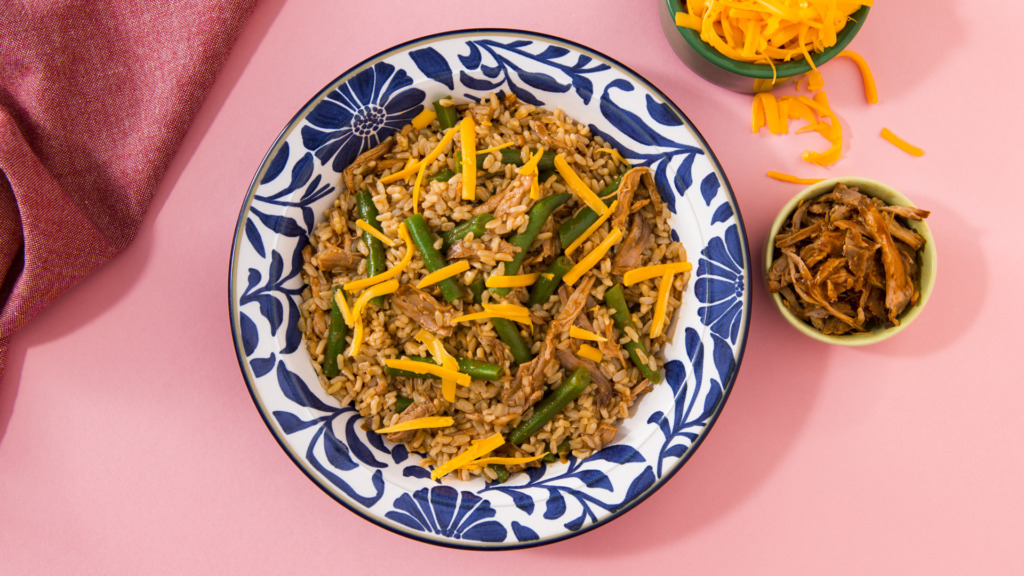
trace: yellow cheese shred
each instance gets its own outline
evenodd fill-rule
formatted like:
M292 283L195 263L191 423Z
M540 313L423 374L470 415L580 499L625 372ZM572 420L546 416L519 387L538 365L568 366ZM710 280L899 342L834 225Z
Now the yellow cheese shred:
M666 318L668 299L671 293L672 288L673 272L668 272L662 276L659 284L657 297L652 320L650 335L652 339L656 338L660 336L664 327Z
M467 114L461 122L459 128L461 136L462 154L462 199L469 201L475 200L475 193L477 177L476 156L476 140L475 123L471 114Z
M532 286L539 278L541 273L529 273L531 274L509 275L493 275L488 277L485 282L485 286L489 288L514 288Z
M431 108L423 108L425 109L411 120L412 126L418 130L421 130L427 127L436 119L437 115L435 111Z
M556 154L554 161L554 165L557 171L565 181L569 188L575 192L585 204L591 208L596 214L602 215L609 209L602 201L577 174L561 154Z
M446 416L429 416L409 420L401 423L375 430L379 434L387 434L404 431L432 428L442 428L454 425L454 418Z
M380 240L381 242L390 247L394 247L396 244L393 239L388 237L361 218L356 221L357 227Z
M421 166L428 166L436 160L447 146L453 140L455 135L458 131L455 127L447 130L437 145L421 161L413 161L410 157L410 164L401 170L384 177L379 180L384 185L394 182L405 179L417 173Z
M407 267L411 260L414 251L412 241L404 222L399 227L399 235L406 247L406 252L401 261L389 270L375 276L348 282L343 287L345 291L352 292L356 292L363 289L383 282L396 277Z
M431 473L431 478L436 481L451 472L479 458L481 458L503 445L505 441L501 433L497 433L481 440L475 440L461 453L452 458L442 465L434 469Z
M586 240L599 229L602 224L614 213L618 205L618 200L615 200L608 208L608 210L602 215L575 240L564 250L566 255L570 255Z
M685 262L680 262L661 264L637 268L627 271L623 276L623 285L628 287L645 280L660 277L667 273L677 273L686 272L692 270L692 263L683 261Z
M477 151L477 155L487 154L504 149L510 147L514 145L514 141L509 141L499 145Z
M352 341L350 345L349 356L354 357L358 354L362 341L364 333L364 325L362 321L362 312L372 298L392 293L398 288L398 281L393 279L372 286L360 294L353 305L351 311L355 324Z
M878 102L877 89L873 75L865 59L858 53L848 50L844 50L839 53L837 57L845 57L853 61L857 66L861 74L864 86L866 100L870 104L874 104Z
M537 167L544 151L543 147L539 147L538 149L524 165L517 170L521 175L533 175L534 177L531 183L530 199L536 201L540 199L539 178L539 172Z
M900 149L909 154L919 157L924 155L924 150L907 142L892 132L887 128L883 127L881 133L881 137L888 141Z
M576 354L581 358L584 358L592 361L599 364L603 359L603 353L598 349L586 344L582 344Z
M457 361L445 348L442 341L430 332L421 329L414 337L417 340L426 345L435 363L436 363L447 369L451 370L458 371L459 367ZM452 379L442 379L442 396L450 403L455 401L455 394L457 382Z
M599 342L606 342L607 338L604 337L574 325L570 327L569 333L569 337L578 339Z
M422 289L446 279L465 272L469 269L470 265L468 260L460 260L450 264L424 276L416 285L417 289Z
M767 176L783 182L806 185L814 184L822 181L824 179L816 178L802 178L792 175L771 170L768 170Z
M419 214L419 197L427 164L421 164L417 173L412 194L413 214Z
M606 255L608 251L620 241L622 237L622 230L615 226L611 231L594 250L582 259L570 271L564 275L563 280L570 286L574 285L586 272L592 268Z
M594 151L608 154L614 158L619 162L625 165L629 165L628 161L615 149L611 148L600 148Z
M532 326L532 321L529 314L529 309L523 306L508 304L483 304L483 312L472 313L459 316L451 320L452 324L468 321L493 318L503 318L515 322Z
M467 374L428 362L424 362L406 359L385 359L385 365L392 368L420 374L425 374L453 380L463 386L469 386L471 382L471 377Z
M475 469L490 465L504 465L508 466L525 464L539 460L547 456L548 452L543 453L535 456L521 457L486 457L478 458L460 467L460 469Z
M354 317L348 303L343 291L339 290L334 293L334 298L339 307L343 318L347 326L352 327L354 326Z

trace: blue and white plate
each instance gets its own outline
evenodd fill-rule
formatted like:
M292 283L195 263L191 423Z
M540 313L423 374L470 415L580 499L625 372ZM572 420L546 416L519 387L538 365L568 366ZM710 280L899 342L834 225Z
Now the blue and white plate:
M732 388L744 350L750 316L751 267L746 236L737 205L721 167L695 127L663 93L625 66L598 52L563 39L521 31L496 29L456 31L414 40L378 54L348 70L313 97L286 126L257 171L240 212L232 250L229 285L230 318L241 371L257 407L271 432L294 462L329 495L354 512L391 531L426 542L459 548L494 549L532 546L564 539L598 527L642 502L681 468L709 431ZM671 346L667 349L666 380L641 398L613 443L591 457L529 470L500 485L450 479L433 482L417 455L362 429L360 415L323 392L297 326L303 246L338 190L340 171L362 151L378 144L442 95L477 100L490 92L515 94L522 101L563 111L612 143L634 165L650 166L672 215L672 227L695 265Z

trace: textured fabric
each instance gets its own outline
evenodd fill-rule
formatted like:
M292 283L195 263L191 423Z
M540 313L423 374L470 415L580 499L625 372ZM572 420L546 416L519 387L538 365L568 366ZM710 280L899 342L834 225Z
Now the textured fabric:
M89 0L8 0L0 3L0 279L0 376L2 380L9 338L49 303L129 245L137 231L157 185L256 0L212 0L104 2Z

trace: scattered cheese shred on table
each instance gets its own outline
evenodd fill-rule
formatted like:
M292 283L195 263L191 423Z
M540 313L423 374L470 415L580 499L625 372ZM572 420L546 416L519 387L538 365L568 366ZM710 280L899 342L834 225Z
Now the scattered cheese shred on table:
M455 135L458 131L456 126L447 130L437 145L421 161L414 161L411 157L408 165L401 170L381 178L380 182L385 185L394 182L405 179L417 173L421 166L426 167L436 160L447 146L453 140Z
M582 180L561 154L557 154L554 159L554 164L555 168L565 181L569 188L575 192L583 202L599 215L603 215L608 209L601 199Z
M577 353L578 356L592 361L599 364L603 359L603 353L598 349L586 344L582 344Z
M888 141L900 149L914 156L920 157L924 155L924 150L907 142L892 132L887 128L883 127L881 133L882 138Z
M627 287L642 281L659 277L667 273L680 273L692 270L692 263L684 261L647 266L633 269L626 272L623 276L623 285Z
M437 117L436 112L431 108L423 108L425 109L411 120L412 126L418 130L421 130L429 126Z
M570 327L569 333L569 337L578 339L599 342L606 342L607 338L604 337L574 325Z
M475 200L475 193L477 177L476 154L476 136L475 129L476 125L471 114L467 114L461 122L459 128L461 137L462 153L462 199L469 201Z
M618 205L618 200L615 200L608 208L608 210L602 215L565 249L564 252L566 255L570 255L586 240L599 229L602 224L614 213Z
M370 234L380 240L381 242L390 247L394 247L396 244L393 239L388 237L361 218L356 221L356 226L362 230Z
M399 235L406 247L406 252L401 261L389 270L375 276L348 282L342 287L349 292L356 292L363 289L383 282L398 276L408 265L411 261L413 250L413 246L411 238L404 222L399 227Z
M839 53L837 57L845 57L853 61L857 66L861 74L863 81L866 100L870 104L874 104L878 102L877 89L874 78L869 66L864 58L859 54L850 50L844 50Z
M563 276L563 281L570 286L574 285L583 275L597 264L606 255L608 251L620 241L623 235L622 230L618 227L614 227L610 233L604 238L600 244L596 247L567 273Z
M387 434L404 431L432 428L439 428L448 427L454 425L454 418L447 416L429 416L409 420L401 423L375 430L379 434Z
M797 184L808 185L814 184L822 181L824 179L818 178L802 178L792 175L771 170L768 170L767 176L780 181Z
M493 275L488 277L485 282L485 286L489 288L514 288L532 286L539 278L541 273L528 273L530 274L508 275Z
M488 454L503 445L506 442L500 433L497 433L481 440L475 440L461 453L452 458L442 465L431 471L431 478L435 480L439 479L451 472L471 462Z
M417 283L416 288L421 289L437 283L441 281L465 272L469 270L470 265L468 260L459 260L425 276Z

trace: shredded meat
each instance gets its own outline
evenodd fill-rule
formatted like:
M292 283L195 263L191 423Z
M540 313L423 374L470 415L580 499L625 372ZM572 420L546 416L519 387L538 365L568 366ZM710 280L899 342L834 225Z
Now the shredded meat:
M395 138L389 137L377 146L361 154L347 167L342 172L343 179L350 194L355 192L355 186L354 175L356 170L365 165L377 160L390 151L395 142Z
M918 270L916 256L925 239L900 222L899 218L920 219L929 216L928 211L908 207L892 206L840 184L834 190L798 207L787 226L775 238L775 259L767 272L769 290L782 296L784 305L796 315L826 334L842 334L869 330L878 325L897 325L902 312L918 298Z
M485 212L493 214L497 220L504 220L508 216L511 209L522 204L532 185L535 176L520 174L503 190L475 208L472 214L477 215Z
M618 248L612 263L611 274L622 275L627 271L641 266L643 261L643 254L650 244L653 238L650 226L642 215L636 214L631 217L631 227L622 243Z
M451 308L445 304L439 302L429 294L408 284L402 284L392 295L390 301L392 306L399 312L407 316L428 331L442 337L450 336L453 331L450 322L452 312Z
M623 228L631 211L632 201L634 194L640 183L642 175L651 171L646 167L637 167L629 170L623 176L619 187L617 196L618 206L615 212L611 218L611 227L616 227Z
M599 366L591 360L579 357L569 349L561 349L556 352L556 357L565 370L573 371L580 367L584 367L590 375L592 383L596 386L595 399L595 405L599 408L607 407L613 392L613 385L610 379L602 373Z
M328 243L324 242L316 256L316 261L319 268L326 272L338 272L355 270L360 262L363 258L360 254L342 249Z
M476 241L470 242L462 240L453 243L445 254L449 260L464 259L480 261L480 251L484 246ZM497 239L496 246L488 247L492 252L502 254L507 254L510 260L521 249L502 239Z
M430 416L434 414L436 409L433 403L429 402L422 402L424 403L414 404L409 406L400 414L398 420L393 424L398 424L418 418ZM391 442L401 443L410 439L416 431L414 430L408 430L406 431L394 432L387 435L386 439Z

